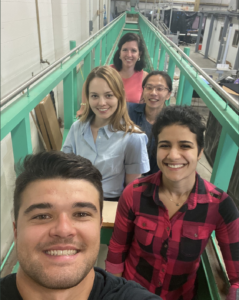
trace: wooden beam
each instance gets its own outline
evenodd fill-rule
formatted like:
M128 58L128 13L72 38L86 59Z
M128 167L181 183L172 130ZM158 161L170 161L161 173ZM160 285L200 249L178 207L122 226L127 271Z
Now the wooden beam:
M199 11L200 1L201 0L195 0L194 11L198 12Z

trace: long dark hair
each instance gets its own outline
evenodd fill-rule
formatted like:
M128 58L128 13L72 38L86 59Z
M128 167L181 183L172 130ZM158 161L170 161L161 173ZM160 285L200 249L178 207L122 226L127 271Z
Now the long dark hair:
M118 49L115 53L113 60L114 65L117 71L120 71L122 68L122 62L120 58L119 60L120 52L122 47L126 42L135 41L137 42L139 51L140 53L140 61L137 61L135 65L135 71L140 71L144 68L146 67L145 58L145 50L143 42L139 35L132 33L126 33L126 34L122 36L118 44Z

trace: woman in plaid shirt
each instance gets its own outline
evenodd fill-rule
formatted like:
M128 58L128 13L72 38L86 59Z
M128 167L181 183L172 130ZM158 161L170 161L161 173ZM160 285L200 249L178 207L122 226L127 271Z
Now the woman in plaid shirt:
M147 177L137 179L126 187L119 201L113 236L110 242L106 265L106 270L118 276L122 276L129 280L134 280L152 292L160 296L165 300L190 300L195 299L196 295L195 285L196 273L200 263L200 257L204 250L211 234L214 230L222 253L231 285L228 295L227 300L239 300L239 213L232 199L224 192L200 177L196 172L197 161L202 157L204 142L204 133L205 127L202 122L200 115L190 107L170 106L161 111L152 129L157 145L157 161L160 171Z

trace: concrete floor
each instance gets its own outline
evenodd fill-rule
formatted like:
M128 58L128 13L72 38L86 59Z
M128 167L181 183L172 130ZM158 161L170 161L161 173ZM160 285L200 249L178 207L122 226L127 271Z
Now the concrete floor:
M186 45L180 45L179 48L184 49L184 47L189 47L190 49L190 53L189 57L201 68L216 68L216 63L209 59L205 59L203 55L202 56L201 51L195 53L195 44L191 44L191 45L184 46Z

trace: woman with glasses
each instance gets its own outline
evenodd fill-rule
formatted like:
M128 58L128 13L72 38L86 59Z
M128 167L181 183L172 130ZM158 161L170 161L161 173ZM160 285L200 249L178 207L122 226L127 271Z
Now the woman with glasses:
M155 173L159 170L157 165L155 151L154 152L155 145L155 141L151 133L152 126L155 122L157 116L161 111L164 107L165 101L169 99L171 94L172 88L172 81L170 77L166 72L160 71L153 71L145 77L142 83L144 104L128 103L128 112L130 117L132 121L142 129L147 135L149 139L148 147L148 151L150 163L150 170L147 175Z
M164 300L196 300L197 292L195 285L196 278L201 256L213 231L214 231L224 260L230 284L230 289L226 300L238 300L239 290L239 213L234 202L226 193L202 178L196 172L197 163L203 154L205 126L200 115L190 106L168 106L161 111L157 118L152 130L157 144L157 161L160 171L152 175L137 179L125 188L119 200L113 233L106 262L106 270L117 276L122 276L128 280L133 280L139 283L150 291L160 296Z

